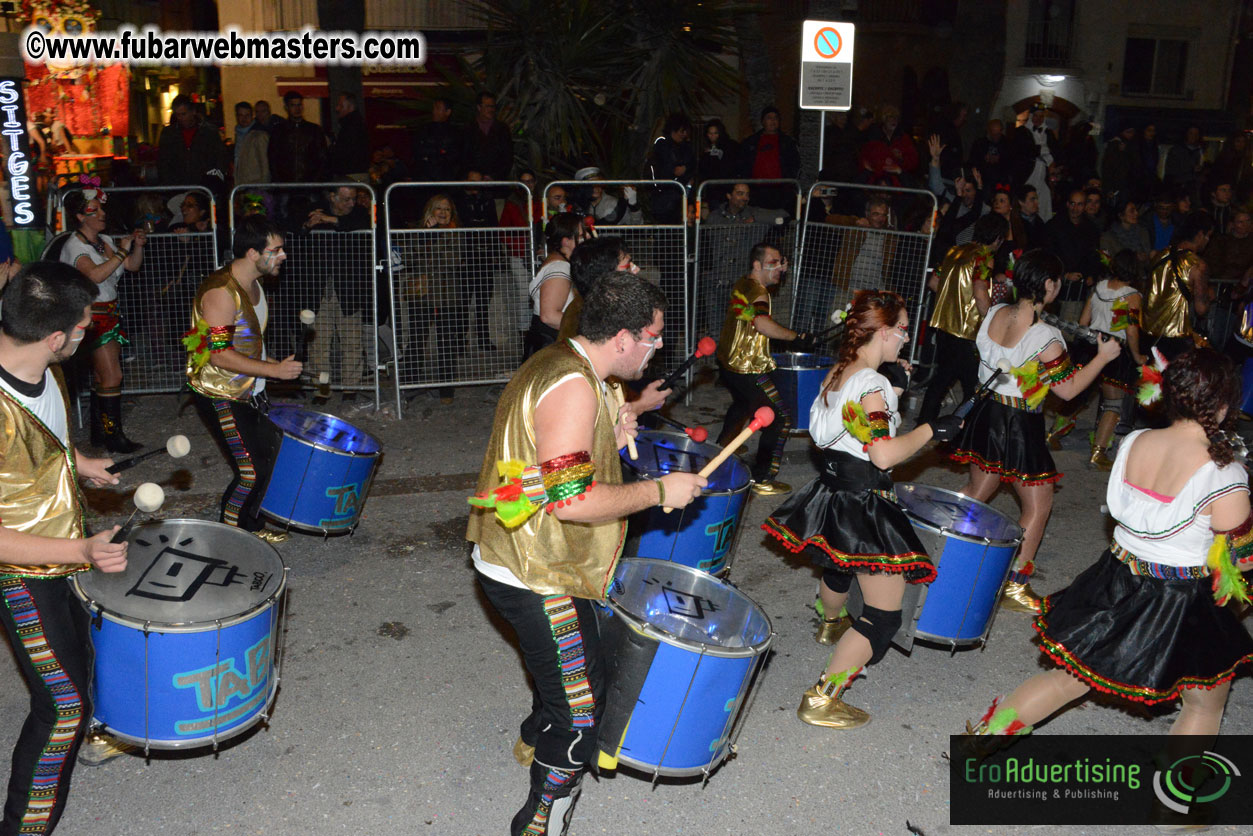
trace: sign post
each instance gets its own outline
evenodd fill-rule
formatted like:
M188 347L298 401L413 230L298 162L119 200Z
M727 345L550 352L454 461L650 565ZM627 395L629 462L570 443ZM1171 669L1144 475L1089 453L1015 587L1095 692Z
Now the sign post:
M853 68L854 24L845 22L806 20L803 24L801 50L800 109L844 111L851 109L851 97ZM820 125L818 167L820 172L824 164L825 128L827 118L823 115Z

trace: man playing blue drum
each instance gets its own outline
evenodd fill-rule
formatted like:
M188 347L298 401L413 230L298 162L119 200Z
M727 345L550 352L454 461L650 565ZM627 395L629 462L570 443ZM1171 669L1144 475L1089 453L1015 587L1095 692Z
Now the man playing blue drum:
M585 300L578 336L538 351L516 372L500 398L467 530L479 583L497 611L513 625L533 684L532 712L524 721L513 755L530 769L530 794L511 822L512 836L564 834L579 790L583 770L596 750L599 720L605 706L605 668L593 603L604 599L620 558L627 516L656 504L680 509L697 497L707 480L693 473L670 473L657 480L623 484L618 451L635 432L635 414L625 408L620 387L605 382L612 375L624 380L639 379L653 353L661 346L666 298L655 286L627 272L610 272L598 279L596 291Z
M62 814L77 753L90 715L88 615L71 593L66 578L91 568L118 573L127 567L127 544L109 542L117 528L87 538L77 475L99 486L120 481L105 470L112 460L85 457L70 444L66 397L59 379L48 367L69 358L79 346L91 322L91 305L98 288L73 267L55 262L34 262L22 270L5 288L0 327L0 565L0 615L31 693L31 708L15 744L0 833L51 834Z
M260 514L260 505L277 453L277 433L267 418L268 398L264 393L266 378L289 380L299 377L303 365L292 355L280 361L266 358L263 337L268 318L268 305L259 278L276 275L286 258L282 236L275 225L263 216L250 216L240 221L234 233L233 262L209 275L197 290L191 317L191 329L183 339L188 351L187 372L198 410L214 435L231 451L231 466L236 474L221 499L221 522L248 530L272 544L286 540L286 533L265 530Z

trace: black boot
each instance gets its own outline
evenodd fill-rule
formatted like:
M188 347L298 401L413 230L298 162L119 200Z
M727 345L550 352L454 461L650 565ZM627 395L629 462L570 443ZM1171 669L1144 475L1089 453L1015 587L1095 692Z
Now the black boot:
M565 836L575 804L581 791L582 770L570 771L547 767L537 761L533 761L530 767L531 789L527 802L515 815L511 823L510 834L514 836L537 834L541 836Z
M99 395L93 391L90 396L89 416L90 432L90 442L92 446L101 447L105 446L105 433L102 419L100 403L101 399Z
M104 438L104 446L108 452L119 454L129 454L141 449L143 445L129 440L124 433L122 423L121 396L99 397L100 421Z

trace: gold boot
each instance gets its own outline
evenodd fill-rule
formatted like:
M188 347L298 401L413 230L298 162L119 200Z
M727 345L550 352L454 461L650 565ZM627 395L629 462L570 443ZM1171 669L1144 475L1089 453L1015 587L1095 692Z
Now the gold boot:
M755 481L750 486L753 493L757 495L768 496L778 495L790 493L792 489L790 485L776 480L765 480L763 481Z
M535 747L525 743L520 735L513 747L513 755L515 759L520 765L529 767L534 759Z
M1001 608L1014 612L1020 612L1036 614L1040 613L1042 600L1031 588L1027 582L1021 583L1010 581L1005 586L1002 592L1000 603Z
M832 620L822 618L815 636L815 641L822 645L835 645L852 624L851 617L844 615Z
M77 759L79 764L86 766L99 766L122 755L137 753L139 748L123 742L111 736L100 732L95 732L87 736L83 741L78 751Z
M833 677L821 679L804 693L796 715L802 722L817 726L836 729L850 729L860 727L870 722L870 716L867 712L847 704L839 697L848 684L860 671L860 667L837 674Z
M1076 423L1073 419L1067 419L1059 415L1057 417L1053 427L1046 436L1046 440L1050 448L1055 451L1062 450L1061 440L1075 429Z
M1114 462L1110 459L1106 453L1106 449L1093 445L1091 449L1091 453L1088 465L1088 469L1107 472L1112 469Z

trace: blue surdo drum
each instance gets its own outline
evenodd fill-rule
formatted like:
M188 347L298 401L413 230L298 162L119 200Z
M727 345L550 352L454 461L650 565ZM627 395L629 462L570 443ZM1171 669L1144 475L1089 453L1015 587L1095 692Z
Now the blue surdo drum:
M660 776L679 777L710 774L732 750L774 632L765 611L731 584L690 567L658 560L630 558L622 560L610 588L607 607L599 608L601 631L609 667L609 691L599 731L600 767L610 769L622 764Z
M674 562L713 574L728 572L751 477L748 467L737 456L731 456L714 471L700 497L685 507L667 514L657 505L629 517L627 551L640 556ZM714 445L696 442L682 433L658 430L641 430L636 440L638 459L632 461L624 450L621 454L625 481L656 479L670 472L699 472L720 450Z
M1022 539L1022 530L1015 521L988 505L953 491L912 483L895 484L896 495L937 570L937 578L930 584L907 584L902 604L902 624L892 641L907 652L916 638L949 645L953 648L986 643L1002 589ZM860 615L862 604L859 585L852 585L847 609L854 618Z
M284 404L271 407L268 417L283 435L278 456L260 508L266 515L290 528L326 535L351 531L357 525L379 461L381 446L374 437L335 416Z
M821 390L822 382L834 363L832 358L812 353L783 352L772 355L777 365L777 370L771 374L785 406L792 412L793 432L808 432L810 408Z
M92 615L90 634L95 656L92 689L93 717L112 736L147 749L177 749L213 745L238 735L266 717L279 685L277 658L286 570L275 548L245 531L216 522L178 518L136 525L128 539L128 567L120 573L84 572L71 577L71 588Z

